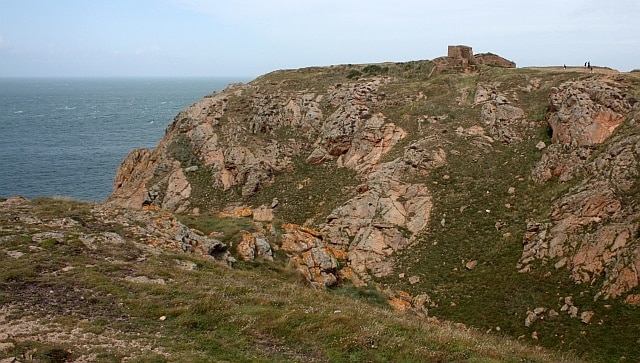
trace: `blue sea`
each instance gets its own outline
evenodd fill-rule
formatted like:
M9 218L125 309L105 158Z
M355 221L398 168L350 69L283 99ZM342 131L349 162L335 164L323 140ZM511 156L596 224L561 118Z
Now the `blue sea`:
M248 78L70 78L66 79L56 78L9 78L0 80L0 197L20 195L31 199L40 196L61 196L88 201L103 201L112 191L113 179L117 168L130 150L137 148L154 148L163 136L165 129L179 111L192 104L204 96L223 89L230 83L248 81Z

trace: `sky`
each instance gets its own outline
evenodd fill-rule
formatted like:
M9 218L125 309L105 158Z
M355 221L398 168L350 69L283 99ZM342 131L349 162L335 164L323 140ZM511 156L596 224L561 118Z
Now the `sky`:
M516 62L518 67L591 64L626 71L640 68L640 0L348 0L0 0L0 77L92 77L181 76L253 77L276 70L339 64L357 64L432 59L446 54L448 45L469 45L477 53L491 52Z

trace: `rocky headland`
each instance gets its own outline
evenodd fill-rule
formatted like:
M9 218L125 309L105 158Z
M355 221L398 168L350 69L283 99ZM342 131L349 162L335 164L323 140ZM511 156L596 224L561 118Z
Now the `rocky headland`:
M424 320L433 316L582 355L587 359L639 359L640 253L640 124L640 76L636 73L586 72L578 67L565 70L517 69L514 63L494 54L474 55L470 47L453 46L447 56L428 61L321 67L271 72L246 84L231 84L226 90L205 97L177 115L155 149L132 150L116 173L113 193L106 202L91 207L91 220L101 224L120 223L116 231L75 235L88 250L97 244L118 242L126 235L149 247L197 255L231 267L238 263L268 264L281 260L291 265L311 286L323 290L342 286L373 287L385 295L394 309ZM14 198L2 203L25 226L44 222L26 212L28 202ZM229 240L206 221L233 220L245 226ZM606 336L624 327L630 332L619 338L616 353L606 352ZM33 236L31 240L65 239L61 236ZM54 221L62 231L73 219Z

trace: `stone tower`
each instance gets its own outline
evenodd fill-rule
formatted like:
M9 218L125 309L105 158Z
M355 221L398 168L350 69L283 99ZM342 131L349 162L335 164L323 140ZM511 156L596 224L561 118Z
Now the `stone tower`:
M473 52L472 47L463 45L449 45L448 48L448 57L458 59L462 59L463 67L475 64L475 60Z
M464 45L449 45L447 56L439 57L434 60L435 65L429 75L430 78L432 75L444 72L461 72L468 73L474 71L477 67L482 65L493 66L508 68L515 68L516 64L513 62L492 53L473 54L472 47Z

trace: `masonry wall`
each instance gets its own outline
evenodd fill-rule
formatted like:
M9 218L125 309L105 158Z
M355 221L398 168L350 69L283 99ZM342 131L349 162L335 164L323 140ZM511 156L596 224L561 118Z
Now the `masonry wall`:
M453 46L448 46L448 57L453 58L461 58L466 60L470 64L475 64L475 59L474 59L472 47L461 45L455 45Z

